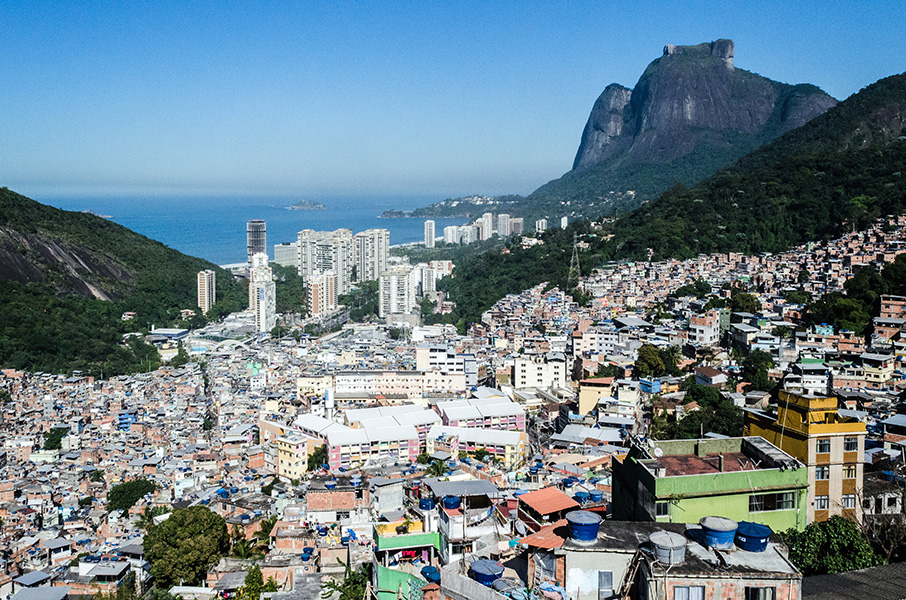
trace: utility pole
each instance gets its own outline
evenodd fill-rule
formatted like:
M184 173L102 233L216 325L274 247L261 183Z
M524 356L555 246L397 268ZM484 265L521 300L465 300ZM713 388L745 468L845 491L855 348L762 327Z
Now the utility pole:
M567 293L576 286L582 289L581 273L578 252L577 234L574 232L571 261L568 274L566 289Z

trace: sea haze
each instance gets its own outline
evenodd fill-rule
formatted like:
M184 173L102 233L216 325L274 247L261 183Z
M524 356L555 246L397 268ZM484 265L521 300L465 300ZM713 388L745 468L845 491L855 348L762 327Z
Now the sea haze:
M409 210L435 202L439 198L407 197L303 197L307 200L324 204L327 210L286 210L287 206L297 203L302 197L112 197L69 197L41 198L42 202L61 209L77 211L89 210L101 215L109 215L112 221L189 255L200 257L221 265L242 262L246 260L246 222L250 219L264 219L267 224L268 255L273 259L273 245L294 240L301 229L329 230L346 227L355 233L370 228L389 229L391 245L424 240L424 220L407 218L378 218L387 209ZM445 226L464 224L466 219L436 218L435 234L441 235Z

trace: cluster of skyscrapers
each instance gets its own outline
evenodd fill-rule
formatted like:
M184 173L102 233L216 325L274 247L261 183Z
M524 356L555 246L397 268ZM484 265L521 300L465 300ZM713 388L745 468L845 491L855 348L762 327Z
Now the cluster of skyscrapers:
M443 229L443 240L446 245L461 244L470 244L477 241L490 239L495 233L503 237L522 234L524 230L524 222L522 218L512 217L508 214L503 213L496 215L496 224L494 213L485 213L477 221L460 226L448 226ZM434 248L437 239L434 220L426 220L424 227L424 239L425 247Z

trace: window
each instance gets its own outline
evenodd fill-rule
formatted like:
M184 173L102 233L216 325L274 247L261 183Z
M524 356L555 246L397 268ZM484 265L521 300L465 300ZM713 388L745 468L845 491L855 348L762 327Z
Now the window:
M795 497L793 492L783 492L779 493L759 494L749 495L749 512L758 512L778 510L786 510L795 508Z
M817 453L830 453L830 439L826 439L821 439L817 440Z
M674 600L704 600L705 596L704 592L706 588L703 586L674 586Z
M745 600L776 600L776 592L775 587L745 587Z
M852 479L856 478L857 473L857 469L855 465L843 465L843 479Z
M842 507L845 509L854 509L856 505L856 498L854 494L847 494L842 496Z
M866 498L864 499L863 500L863 509L866 511L871 512L873 505L873 498Z
M613 579L611 571L598 571L598 600L605 600L609 598L613 595Z
M669 502L656 502L656 517L664 517L669 516Z
M827 510L829 507L829 498L826 494L821 496L815 496L815 510Z
M829 480L829 466L818 466L815 471L816 475L816 480Z
M888 508L895 507L897 504L897 496L889 496L887 499L887 506Z
M852 437L844 438L844 452L853 452L858 451L858 438Z

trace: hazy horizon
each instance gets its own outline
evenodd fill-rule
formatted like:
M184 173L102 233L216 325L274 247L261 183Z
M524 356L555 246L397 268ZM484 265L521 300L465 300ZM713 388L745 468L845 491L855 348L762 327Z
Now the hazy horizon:
M630 5L604 5L595 2L519 3L234 4L38 3L11 1L0 6L6 52L0 73L7 82L0 117L5 142L0 153L4 186L37 199L73 196L237 196L317 198L347 196L448 198L471 194L525 194L570 170L589 111L604 87L612 81L631 87L666 43L695 44L721 38L735 39L737 66L786 83L812 83L841 100L878 79L906 70L901 44L906 3L866 2L759 3L757 9L734 4L641 2Z

